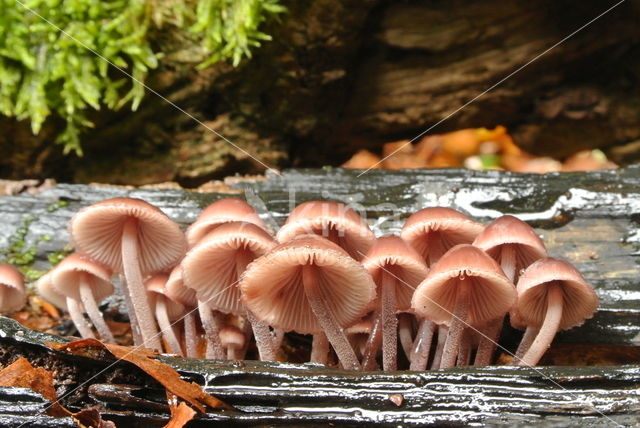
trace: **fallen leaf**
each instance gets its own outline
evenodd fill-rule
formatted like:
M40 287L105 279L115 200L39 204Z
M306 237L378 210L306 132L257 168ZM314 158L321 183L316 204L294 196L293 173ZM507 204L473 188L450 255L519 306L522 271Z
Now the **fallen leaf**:
M380 157L369 151L364 149L357 152L346 162L342 166L343 168L354 169L370 169L368 168L378 169L382 167L379 165Z
M190 421L196 416L196 412L184 402L180 402L177 406L175 403L175 400L169 399L170 405L171 418L168 422L163 428L182 428Z
M117 428L114 422L102 419L101 415L99 413L96 409L90 408L92 409L84 409L78 412L71 415L71 416L80 428Z
M21 357L0 371L0 386L8 386L29 388L38 393L51 402L51 406L47 409L47 413L52 416L61 417L72 414L58 403L56 392L53 382L53 374L42 367L34 368L26 358Z
M201 412L205 411L204 404L214 408L221 408L232 409L229 405L214 397L204 392L200 385L182 380L179 373L168 365L154 359L157 354L149 349L123 346L103 343L95 339L84 339L66 344L52 343L47 344L54 349L68 351L74 354L87 355L95 355L95 349L105 350L117 358L132 363L148 374L165 387L168 391L186 401Z

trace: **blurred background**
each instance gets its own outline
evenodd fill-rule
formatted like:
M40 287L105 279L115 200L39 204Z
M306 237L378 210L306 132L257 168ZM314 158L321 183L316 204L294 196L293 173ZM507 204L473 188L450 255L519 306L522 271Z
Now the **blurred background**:
M275 168L337 166L368 168L464 167L532 172L610 168L640 160L640 2L631 1L548 1L486 0L482 1L296 0L73 0L0 0L0 179L52 178L72 183L99 182L139 185L172 181L189 188L233 174L263 173L265 167L206 129L211 127L263 162ZM514 75L456 113L452 113L515 71ZM562 43L558 43L616 4L618 5ZM142 83L162 95L165 100L143 88Z

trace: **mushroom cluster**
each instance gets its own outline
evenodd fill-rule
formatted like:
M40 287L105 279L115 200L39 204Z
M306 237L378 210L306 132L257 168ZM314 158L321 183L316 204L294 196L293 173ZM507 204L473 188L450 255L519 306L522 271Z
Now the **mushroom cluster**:
M379 360L383 370L396 370L401 350L411 370L490 364L507 314L512 325L525 331L513 364L536 365L559 330L577 326L595 313L598 297L577 270L565 261L549 258L543 242L528 224L506 214L485 226L450 208L425 208L409 216L400 233L376 238L364 219L346 204L328 201L311 201L297 205L275 237L250 205L237 198L220 199L208 206L185 232L157 208L139 199L117 198L96 203L79 211L70 221L69 228L76 251L40 280L38 288L43 296L69 312L81 335L113 343L114 338L99 310L99 301L113 292L112 273L119 274L135 345L195 358L244 359L251 344L255 342L260 360L278 360L286 331L313 335L310 361L329 365L334 357L344 369L376 369Z

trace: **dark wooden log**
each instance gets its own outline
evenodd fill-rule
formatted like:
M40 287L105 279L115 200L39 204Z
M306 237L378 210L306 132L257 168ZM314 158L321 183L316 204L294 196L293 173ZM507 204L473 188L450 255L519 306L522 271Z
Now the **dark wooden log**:
M190 423L190 427L217 425L224 426L372 426L467 426L472 425L509 426L634 426L640 419L640 366L608 367L544 367L531 369L499 367L459 369L415 373L409 372L350 372L309 364L264 363L252 361L238 363L192 360L164 356L161 360L178 370L185 379L202 384L205 389L235 407L234 411L209 410ZM158 384L129 363L108 359L80 357L48 349L42 342L62 340L58 337L29 331L14 321L1 317L0 322L0 362L5 363L23 355L35 364L55 371L62 404L73 410L97 404L104 419L113 420L120 426L161 427L168 418L165 398ZM50 421L43 413L43 398L20 388L0 388L0 421L7 421L3 426L18 426L20 422L41 427ZM69 426L63 419L49 426Z
M393 172L371 171L359 179L359 172L337 169L285 171L282 176L271 175L265 180L229 180L229 192L242 192L274 229L283 223L289 211L300 202L316 199L329 199L347 203L366 217L377 234L397 232L408 215L423 207L438 205L456 208L484 222L503 214L514 214L536 226L553 256L564 258L575 264L596 289L601 301L599 312L581 327L559 334L556 343L599 344L630 346L640 343L640 289L637 262L640 251L640 167L630 167L616 171L528 175L494 172L475 172L464 170L424 170ZM42 236L49 236L52 240L38 243L36 268L47 269L50 265L45 256L64 247L69 239L66 229L67 222L78 209L101 199L119 196L130 196L144 199L162 208L169 216L184 225L191 223L203 207L215 199L230 195L222 193L198 193L181 190L133 189L105 186L59 185L36 195L24 194L0 198L0 249L6 248L11 237L21 227L24 216L28 214L34 217L26 237L28 245L34 243ZM519 335L507 332L505 345L510 348ZM68 205L56 209L56 201L66 201Z

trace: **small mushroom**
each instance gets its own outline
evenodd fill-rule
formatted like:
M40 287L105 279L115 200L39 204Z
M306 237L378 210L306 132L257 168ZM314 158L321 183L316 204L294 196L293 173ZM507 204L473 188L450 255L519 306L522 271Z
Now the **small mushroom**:
M463 333L464 327L481 325L487 321L503 316L515 304L516 296L514 288L495 261L478 248L467 244L462 244L452 248L433 266L425 279L417 288L412 299L412 307L418 314L439 324L449 324L449 331L443 352L440 368L450 368L455 364Z
M227 360L237 360L241 359L240 355L245 347L247 340L245 334L238 328L234 326L226 326L220 330L220 339L223 345L227 350Z
M116 343L113 335L106 323L97 304L108 296L113 294L114 288L111 282L111 271L106 266L78 253L74 253L68 256L55 267L50 274L50 281L54 291L66 297L66 305L73 320L83 337L93 337L93 334L86 336L85 321L81 311L81 307L86 311L89 318L99 334L102 341L108 343Z
M364 266L377 284L379 300L376 304L378 313L382 320L383 348L383 370L397 370L397 334L398 324L396 311L409 309L411 305L411 298L416 287L426 277L428 269L421 256L399 237L394 235L378 238L363 260Z
M197 316L197 307L198 303L195 290L185 287L182 276L182 266L178 264L171 272L165 285L166 291L166 295L172 300L181 304L186 307L186 312L183 319L184 327L185 355L190 358L198 358L198 340L199 336L197 327L198 323Z
M375 296L375 284L366 270L343 249L328 240L316 235L303 235L278 246L249 265L240 283L244 303L258 318L277 328L307 334L325 333L345 369L359 369L360 365L343 329L355 323L364 316Z
M38 294L42 297L47 301L51 303L57 307L64 310L68 312L66 300L67 300L65 296L55 290L52 285L50 276L51 272L48 272L38 279L36 283L36 287ZM84 307L81 311L84 312Z
M188 227L186 233L186 238L190 248L194 246L210 232L220 225L229 222L240 221L254 224L266 231L267 228L265 224L260 218L254 208L246 202L237 198L223 198L212 203L204 209L195 222Z
M521 360L516 361L516 365L527 366L536 365L550 345L557 331L569 329L582 324L586 319L591 318L597 309L599 300L593 288L588 284L580 273L570 264L561 260L550 258L545 258L538 261L529 266L519 279L517 286L518 297L517 316L525 325L539 328L538 334L529 348L524 354Z
M24 279L22 274L13 266L9 264L0 264L0 313L7 314L20 310L26 303L26 295L24 287Z
M184 305L171 299L167 294L166 285L169 276L165 274L156 274L145 280L145 287L149 295L150 304L154 311L161 333L169 348L168 352L183 356L184 354L178 337L174 329L174 325L182 318L186 311Z
M102 201L82 209L74 215L69 224L69 230L78 252L86 254L116 272L122 272L124 276L123 286L134 337L138 345L146 346L161 351L161 344L156 325L143 284L143 275L159 272L173 267L183 256L186 250L186 240L178 225L168 218L161 210L142 200L130 198L115 198Z
M341 203L330 201L309 201L300 204L291 212L286 222L278 232L276 237L279 242L286 242L298 236L306 234L313 234L322 236L341 247L356 260L361 260L373 244L375 238L373 233L367 224L358 213L346 205Z

